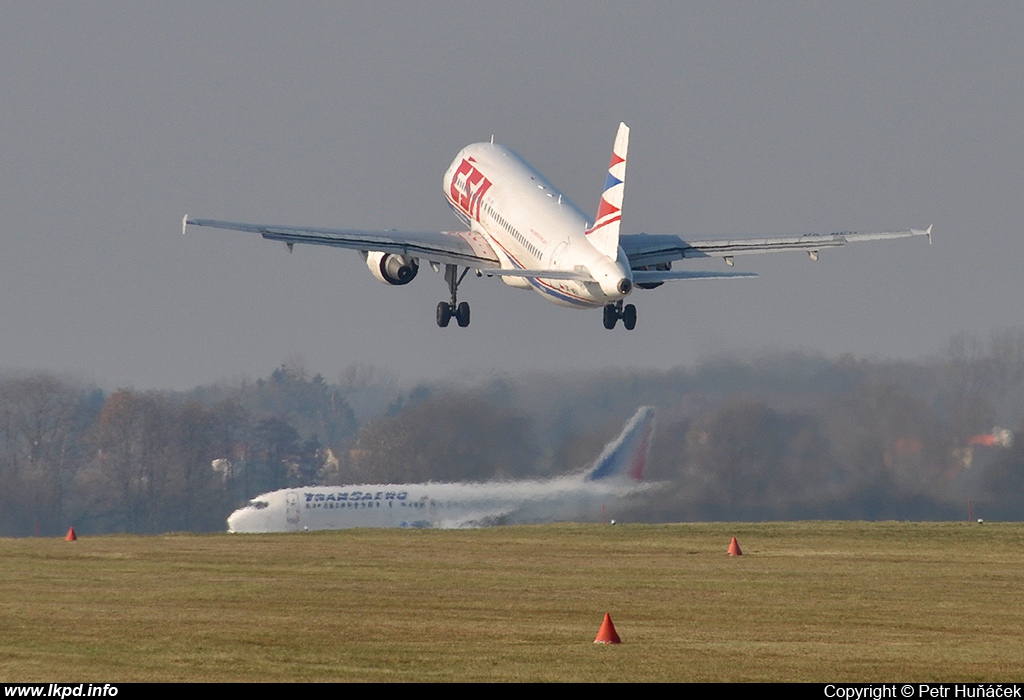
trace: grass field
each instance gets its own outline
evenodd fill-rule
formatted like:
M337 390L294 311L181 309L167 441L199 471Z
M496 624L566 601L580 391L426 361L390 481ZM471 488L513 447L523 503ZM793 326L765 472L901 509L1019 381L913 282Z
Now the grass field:
M84 537L75 543L39 538L0 540L0 681L746 681L1024 681L1024 524L802 522L757 524L559 525L452 531L361 530L275 535L196 535ZM624 644L615 647L592 644L605 612L610 612ZM731 537L736 535L745 555L736 559L725 554Z

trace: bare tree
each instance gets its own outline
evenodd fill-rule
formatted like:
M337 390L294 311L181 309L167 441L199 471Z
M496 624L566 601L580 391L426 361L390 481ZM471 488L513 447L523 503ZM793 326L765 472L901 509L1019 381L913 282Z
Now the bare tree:
M84 456L83 434L90 419L87 394L80 385L43 373L0 383L0 479L5 503L3 509L14 522L4 523L6 531L23 534L34 531L40 534L53 534L68 525L69 496L75 476Z

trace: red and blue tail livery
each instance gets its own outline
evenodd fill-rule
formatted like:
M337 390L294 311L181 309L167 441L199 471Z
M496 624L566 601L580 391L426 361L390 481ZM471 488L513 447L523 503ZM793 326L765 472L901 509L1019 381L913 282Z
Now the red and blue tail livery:
M608 257L617 257L619 242L619 236L625 181L626 161L628 146L629 128L621 122L616 136L611 159L595 222L592 227L587 230L586 234L592 245Z
M627 424L622 433L611 443L607 445L585 478L589 481L596 481L614 478L627 478L635 482L642 482L649 452L651 438L653 434L655 413L652 407L641 407Z

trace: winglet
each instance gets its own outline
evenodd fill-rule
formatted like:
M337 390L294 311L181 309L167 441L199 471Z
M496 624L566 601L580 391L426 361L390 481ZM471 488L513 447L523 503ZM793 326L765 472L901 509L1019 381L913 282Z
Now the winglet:
M586 233L588 240L604 255L614 260L617 256L619 241L619 231L623 199L629 132L629 127L620 122L615 140L607 176L594 224Z
M932 232L933 224L926 229L926 235L930 246L932 243Z
M188 220L188 216L187 214L183 217L182 222L182 234L185 235L186 233L186 229L189 222Z

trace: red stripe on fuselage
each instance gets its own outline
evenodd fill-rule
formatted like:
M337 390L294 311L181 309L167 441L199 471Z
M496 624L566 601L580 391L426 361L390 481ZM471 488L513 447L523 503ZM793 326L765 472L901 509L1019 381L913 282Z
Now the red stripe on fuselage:
M588 235L609 224L621 220L621 215L609 219L600 223L596 225L592 228L586 231L587 236Z

